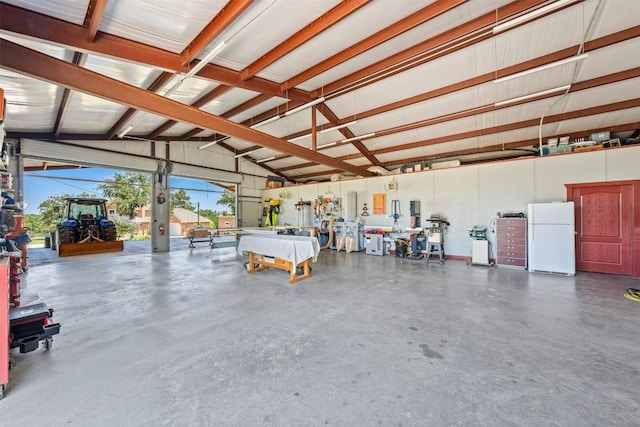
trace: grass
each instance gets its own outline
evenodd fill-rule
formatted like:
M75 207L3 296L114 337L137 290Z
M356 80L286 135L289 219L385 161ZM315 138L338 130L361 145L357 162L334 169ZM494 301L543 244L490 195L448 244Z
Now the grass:
M31 242L28 244L33 245L44 245L45 239L45 237L43 236L30 236Z

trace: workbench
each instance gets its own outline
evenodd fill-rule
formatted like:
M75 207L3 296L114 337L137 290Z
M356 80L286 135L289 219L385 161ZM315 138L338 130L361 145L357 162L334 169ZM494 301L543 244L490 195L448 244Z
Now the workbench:
M320 247L316 237L264 234L250 234L240 236L237 251L242 254L247 253L249 257L249 261L247 265L247 270L250 274L271 268L281 269L290 272L289 284L305 279L311 277L311 270L309 266L309 260L316 261L320 251ZM302 268L303 275L297 275L297 268Z
M210 248L215 249L229 247L237 247L237 234L243 230L238 228L228 229L206 228L196 228L194 229L188 229L187 232L186 237L189 241L189 248L195 248L195 243L207 243Z

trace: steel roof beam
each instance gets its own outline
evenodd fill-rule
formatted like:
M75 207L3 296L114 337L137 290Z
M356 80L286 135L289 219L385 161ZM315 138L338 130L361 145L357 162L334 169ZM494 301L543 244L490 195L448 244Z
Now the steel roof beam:
M372 155L377 155L449 142L462 139L519 129L533 126L539 123L539 119L532 119L526 121L468 132L444 136L434 139L415 142L371 151ZM572 119L595 114L640 106L639 99L601 106L592 107L575 112L569 112L547 117L544 122L545 124L557 121ZM572 84L571 93L634 78L640 78L640 67L627 70ZM484 113L502 108L508 108L518 104L512 104L500 107L490 105L469 110L462 112L458 112L435 118L429 120L429 125ZM417 122L422 124L400 127L393 131L389 130L378 132L383 135L412 129L425 126L424 122ZM308 162L296 165L280 168L285 171L311 166ZM361 153L340 157L341 160L351 160L362 157ZM552 94L538 99L556 96ZM526 100L519 104L523 104L534 100ZM446 152L441 154L448 155Z
M235 20L254 3L254 0L231 0L225 6L181 53L181 63L184 67L193 60Z
M259 72L321 33L338 22L364 6L373 0L350 0L348 1L343 1L335 7L274 48L259 59L245 68L241 73L242 80L246 80L254 76Z
M271 95L261 94L243 103L220 115L222 117L226 118L230 118L271 98ZM181 136L180 138L189 138L196 135L205 130L201 128L194 128ZM246 120L243 124L248 126L252 123L246 123Z
M207 104L212 101L221 96L225 93L232 89L230 86L224 85L220 85L210 91L190 105L194 107L199 108ZM157 128L144 137L152 139L160 135L169 129L173 126L179 122L172 120L168 120L161 125Z
M328 94L340 90L343 94L347 90L351 90L361 86L364 80L368 84L375 83L375 76L382 72L387 77L387 73L399 73L398 68L407 69L405 65L398 65L408 60L432 50L440 48L444 45L457 41L464 40L458 48L459 49L486 39L493 37L489 27L499 20L521 13L533 7L546 2L546 0L529 0L525 1L517 0L509 4L450 30L424 41L333 82L313 91L311 95L315 97L322 93ZM478 38L470 35L487 28L486 34ZM422 64L415 63L412 67ZM370 82L366 79L374 79ZM452 52L448 49L447 54Z
M361 119L380 114L457 91L492 81L497 77L515 73L570 57L577 51L578 46L572 46L528 61L478 76L402 100L362 112L353 114ZM640 25L587 42L584 47L585 53L640 36ZM250 125L271 117L278 113L280 109L276 107L250 120L246 120L243 124ZM424 126L424 121L400 126L402 131L409 130L411 126L415 128ZM393 133L390 129L377 132L383 135ZM235 108L237 114L244 110L241 105ZM580 87L578 83L573 85L572 91L578 90ZM427 123L434 124L433 119L426 120ZM302 131L301 134L308 133L308 131ZM194 136L189 133L185 136ZM320 105L321 112L324 107ZM360 152L363 151L356 145ZM286 158L286 155L279 158ZM465 112L453 113L460 114ZM374 164L373 160L368 158Z
M421 161L431 161L447 157L451 157L484 153L508 150L520 149L538 145L538 139L531 139L529 140L517 141L504 144L497 144L489 146L471 148L443 153L431 156L421 156L417 157L400 159L395 161L385 162L381 165L384 167L389 167ZM310 173L306 174L290 175L286 177L289 181L294 181L340 172L336 170L324 171L320 173ZM640 122L635 122L626 124L614 126L610 128L611 132L626 132L640 127ZM602 130L602 128L590 129L581 131L580 133L586 135L594 133ZM298 169L316 165L306 163L299 165ZM297 169L290 167L286 170L290 170ZM285 170L278 168L281 172Z
M182 65L182 57L178 54L110 34L102 33L92 43L86 40L86 29L82 26L24 9L0 1L0 30L6 31L66 46L72 49L90 53L94 53L147 65L167 71L184 73L188 72L188 68ZM307 102L310 98L307 92L296 89L292 89L286 92L282 91L279 84L264 79L254 78L243 81L239 72L212 64L207 64L197 75L203 78L213 80L231 86Z
M372 155L364 144L360 141L355 140L350 143L367 158L372 165L380 166L380 163L376 157ZM325 104L318 105L319 110L332 125L336 126L340 121L333 111ZM339 130L346 138L351 138L357 136L347 128L343 128Z
M575 54L579 46L573 46L534 59L475 77L414 96L366 111L354 113L359 119L370 117L450 93L493 81L496 77L515 73L570 57ZM383 136L444 122L450 120L466 117L497 109L493 104L469 110L456 112L443 116L436 117L383 130L376 131L376 136ZM584 52L589 52L631 39L640 37L640 26L636 26L587 42L584 47ZM572 85L571 92L637 77L637 68L581 82L577 82ZM277 159L288 157L284 156Z
M124 114L120 117L107 133L107 139L111 139L115 137L123 126L129 122L135 113L136 113L137 109L133 108L128 108ZM162 72L156 79L149 87L147 90L151 92L157 92L163 87L173 78L173 74L166 72Z
M4 53L0 58L0 66L10 70L98 97L134 107L143 111L205 128L268 148L294 155L298 157L360 175L367 176L372 175L366 169L354 166L247 127L192 107L116 80L60 60L5 40L0 40L0 50Z
M86 37L87 41L91 43L95 41L97 35L98 29L102 21L107 2L107 0L90 0L87 10L86 16L84 21L87 28L87 33Z
M546 1L547 0L529 0L527 1L515 1L491 13L486 14L481 17L439 35L378 63L331 83L324 88L313 91L313 97L317 97L322 93L329 93L354 84L362 78L403 61L416 54L430 48L434 48L483 28L490 26L498 19L503 19L521 13ZM401 34L403 27L405 31L425 20L430 19L457 6L460 2L454 1L450 3L433 4L434 9L426 8L416 14L412 15L411 20L405 24L393 24L399 26L388 33L380 34L381 39L385 39L396 33ZM250 120L256 123L274 116L282 109L278 106ZM381 40L374 39L367 39L362 46L354 45L355 51L359 53L372 47ZM337 57L342 61L349 59L350 53ZM283 89L292 87L292 82L282 84ZM470 39L469 44L476 43L480 40ZM315 72L311 71L308 78L312 78ZM324 67L322 62L315 67ZM305 80L298 81L297 75L295 83L299 83ZM379 78L368 83L375 83ZM485 37L490 38L489 31ZM332 63L330 57L327 64ZM314 66L308 70L314 70ZM356 90L353 88L347 90Z
M377 46L438 16L470 0L439 0L414 13L414 14L404 18L381 31L353 45L293 77L284 82L281 86L283 90L289 89L322 73Z
M535 118L518 122L464 132L456 134L448 135L432 139L420 141L374 150L372 154L376 155L405 150L444 143L453 141L515 130L539 125L541 119ZM616 111L640 106L640 98L635 98L630 100L592 107L584 109L549 116L544 120L544 124L553 123L593 115ZM512 104L511 106L518 104Z
M68 104L70 100L71 95L71 91L67 88L63 88L63 92L57 114L53 130L53 132L56 138L60 136L66 115ZM72 61L73 64L83 67L86 61L87 55L79 52L75 52Z

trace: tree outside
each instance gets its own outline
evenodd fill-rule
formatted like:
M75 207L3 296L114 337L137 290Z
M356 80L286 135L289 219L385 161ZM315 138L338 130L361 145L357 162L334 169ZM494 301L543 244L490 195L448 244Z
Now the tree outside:
M230 215L235 215L236 211L236 197L235 193L225 189L217 203L221 205L229 207L230 211ZM226 210L219 214L222 215L229 215Z
M123 237L129 237L133 236L136 231L137 226L131 219L117 215L109 219L113 220L116 226L118 237L122 238Z
M229 211L225 210L221 211L217 211L209 209L200 209L200 216L207 218L211 221L212 227L217 228L218 226L218 220L219 216L235 215L235 199L236 201L235 193L229 191L225 189L217 203L224 206L228 207Z
M186 209L190 211L195 211L195 207L191 201L190 197L184 189L179 189L181 190L174 191L171 196L171 214L174 210L177 207Z
M23 222L24 226L32 233L37 234L45 234L50 232L50 229L45 226L40 215L32 214L25 214Z
M144 206L149 203L151 193L150 190L150 173L132 172L128 171L123 173L116 173L112 179L108 182L98 185L98 189L103 193L107 199L114 200L117 212L121 215L133 218L136 216L135 211L138 208Z
M131 219L135 217L135 210L148 204L151 196L150 185L151 174L127 171L123 173L116 173L111 180L97 186L106 198L114 201L118 215L109 217L116 223L119 237L134 235L137 226ZM89 198L95 198L94 194L84 192L80 194L64 194L51 196L39 205L39 215L30 214L24 215L24 224L33 234L45 234L54 232L61 218L65 204L65 199L74 197ZM225 189L217 203L228 208L220 212L212 209L200 209L199 213L201 217L211 220L213 226L217 227L219 215L235 215L236 199L235 193ZM192 211L197 210L186 190L181 189L171 192L171 213L176 206Z

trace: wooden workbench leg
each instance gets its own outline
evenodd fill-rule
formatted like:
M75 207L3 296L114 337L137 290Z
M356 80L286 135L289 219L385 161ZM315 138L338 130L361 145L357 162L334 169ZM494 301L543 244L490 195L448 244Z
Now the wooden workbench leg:
M296 283L298 279L297 275L296 274L296 267L293 262L289 261L287 262L289 263L288 267L290 274L290 278L289 283L292 284Z
M255 265L255 256L253 252L248 252L249 258L249 265L247 271L250 273L254 273L256 272Z
M304 270L304 276L306 277L310 277L310 271L308 259L306 260L305 260L303 264Z

